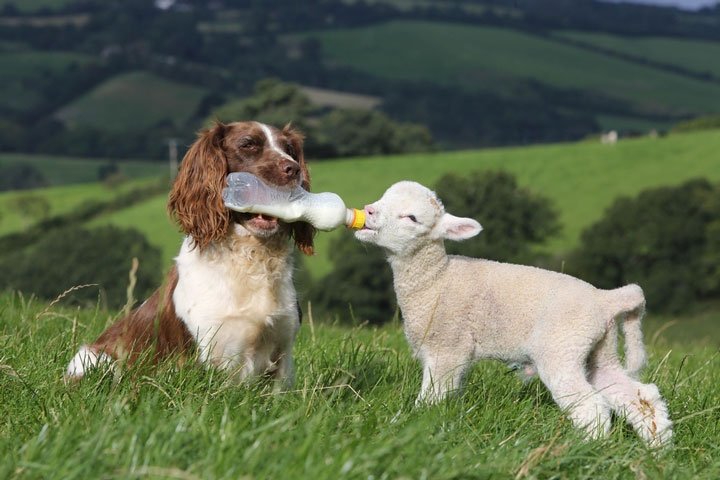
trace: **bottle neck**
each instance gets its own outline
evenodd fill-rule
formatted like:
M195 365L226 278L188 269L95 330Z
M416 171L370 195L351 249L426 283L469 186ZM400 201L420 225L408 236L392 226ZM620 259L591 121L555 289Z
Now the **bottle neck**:
M347 209L345 222L347 227L351 229L358 230L364 227L366 218L364 210L354 209L356 208Z

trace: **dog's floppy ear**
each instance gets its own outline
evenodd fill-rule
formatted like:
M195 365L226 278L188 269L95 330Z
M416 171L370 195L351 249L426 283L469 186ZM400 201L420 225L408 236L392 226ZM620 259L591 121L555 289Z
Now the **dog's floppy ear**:
M225 208L222 197L222 191L225 186L225 179L228 172L227 160L222 145L228 126L217 121L214 126L199 133L197 138L184 157L170 194L167 208L169 213L179 225L182 231L193 238L194 246L203 249L213 242L224 238L230 224L230 212Z
M293 158L299 163L301 171L303 188L309 191L311 185L309 172L304 158L303 143L303 137L302 133L295 129L289 124L284 127L282 132L288 139L291 145L292 149ZM297 247L300 251L306 255L313 255L314 251L314 246L313 239L316 232L315 228L311 224L304 222L294 222L291 227L291 233Z

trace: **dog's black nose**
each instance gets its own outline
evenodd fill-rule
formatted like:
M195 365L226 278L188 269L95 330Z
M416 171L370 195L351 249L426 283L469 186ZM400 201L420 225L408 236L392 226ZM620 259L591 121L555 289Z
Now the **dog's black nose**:
M287 179L293 179L297 177L300 171L300 168L298 163L294 161L287 160L282 163L280 168L285 175Z

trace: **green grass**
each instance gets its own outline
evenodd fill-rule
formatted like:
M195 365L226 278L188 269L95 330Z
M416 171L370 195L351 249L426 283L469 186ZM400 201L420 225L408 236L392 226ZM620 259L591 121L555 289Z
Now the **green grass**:
M166 266L170 266L179 249L183 237L176 225L171 222L166 210L167 196L158 196L129 208L112 213L93 220L88 226L114 225L125 228L135 228L142 232L151 244L161 247L163 262Z
M720 76L720 42L707 41L676 38L654 37L628 37L596 33L568 31L557 31L556 35L621 53L643 58L657 62L674 65L699 73L710 73L716 76Z
M0 105L10 110L23 111L37 107L42 101L41 93L32 85L48 74L61 72L74 64L81 65L92 60L92 56L70 52L14 51L0 52L0 70L2 74L0 78Z
M19 196L33 195L42 196L48 201L50 207L49 216L67 212L89 201L103 201L111 199L142 185L155 182L156 178L131 180L111 189L103 184L97 183L52 187L34 190L13 191L0 193L0 235L19 231L31 225L37 219L27 218L12 207L13 199Z
M640 106L649 112L703 112L720 110L720 103L707 101L711 98L720 98L720 85L700 81L523 33L501 28L466 26L422 21L394 21L383 24L354 29L320 32L309 34L319 39L330 62L354 68L363 72L395 79L432 81L472 89L505 90L503 78L529 78L558 87L575 88L601 92L611 97L623 99Z
M146 72L132 72L116 76L104 82L77 100L61 109L56 116L69 126L101 126L105 130L118 132L129 131L137 131L154 126L161 122L166 121L178 126L183 125L191 118L205 93L205 89L167 80Z
M39 154L35 155L7 153L8 154L0 154L0 167L12 164L28 164L36 168L40 171L51 186L93 182L98 181L98 169L114 161L103 159L90 159ZM131 179L162 175L168 173L168 166L163 162L137 161L133 160L127 161L121 160L116 162L120 173L124 176Z
M264 385L234 385L222 373L189 364L177 369L168 363L156 368L96 372L77 385L64 385L62 371L79 344L93 338L104 326L110 314L92 309L63 309L5 294L0 299L0 450L3 454L0 471L1 478L173 478L192 479L259 478L430 478L434 479L537 478L670 478L715 479L720 475L718 406L720 402L720 357L716 350L688 345L667 344L661 337L649 350L650 360L643 379L656 382L667 401L675 426L675 446L655 455L628 429L616 424L608 440L583 442L538 381L524 384L497 362L485 361L471 371L464 394L432 407L414 408L413 402L419 388L420 368L411 356L398 323L381 328L343 328L322 323L303 325L295 350L297 373L293 390L272 395Z

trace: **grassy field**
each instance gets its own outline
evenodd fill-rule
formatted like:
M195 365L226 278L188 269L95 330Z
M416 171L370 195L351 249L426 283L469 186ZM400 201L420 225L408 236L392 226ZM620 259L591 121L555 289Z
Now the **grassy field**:
M18 163L31 165L40 171L51 186L93 182L97 181L99 168L108 164L111 160L99 159L92 159L36 154L38 155L6 153L0 155L0 167ZM120 173L127 178L139 178L167 174L168 166L163 162L138 161L134 160L121 160L116 162Z
M716 42L676 38L654 37L627 37L595 33L564 31L558 31L556 35L621 53L631 55L666 64L676 65L698 73L710 73L716 76L720 76L720 42Z
M141 231L152 244L161 247L163 263L168 266L172 264L174 258L177 254L182 240L182 236L178 228L170 219L166 212L167 196L158 196L129 208L112 213L93 220L88 226L113 225L125 228L135 228Z
M84 479L89 478L227 479L234 478L408 478L463 479L510 478L636 479L640 478L715 479L720 475L719 441L720 359L716 348L674 343L672 334L648 335L650 359L643 379L656 382L668 403L675 426L674 446L657 454L647 449L629 429L617 424L607 440L584 442L554 404L544 387L536 381L524 384L500 364L488 361L471 370L465 393L434 407L414 407L413 402L419 388L420 368L411 356L397 322L378 329L365 327L343 328L319 322L303 325L295 350L297 370L295 388L273 395L264 384L235 386L221 373L188 364L179 369L168 363L152 369L131 368L116 372L98 371L77 385L64 385L62 370L78 346L102 330L110 314L94 309L63 309L12 295L1 295L0 304L0 449L3 453L0 478Z
M461 174L473 170L506 170L516 175L521 185L551 199L559 211L563 231L543 248L550 253L566 252L577 244L581 230L599 219L605 209L620 195L634 195L648 187L677 184L692 177L704 177L720 181L720 131L708 131L656 139L648 138L620 141L616 146L607 146L594 142L410 155L313 162L310 167L314 191L335 191L351 206L360 207L377 199L389 185L402 179L410 179L432 186L437 179L448 172ZM113 224L137 228L145 234L151 243L160 247L167 266L177 252L181 236L167 218L164 196L160 196L94 220L92 225ZM108 191L101 186L81 185L48 190L53 208L68 208L79 203L86 193L92 197L107 195ZM329 242L340 232L318 233L316 238L317 256L305 262L314 277L318 277L328 272L332 266L327 256ZM17 229L22 219L10 211L0 223L0 232ZM11 194L0 195L0 208Z
M0 104L5 108L16 111L24 111L36 107L41 100L40 92L32 85L50 72L60 72L74 64L82 64L92 60L91 56L70 52L12 51L0 52L0 70L2 74L0 78Z
M100 124L110 131L140 130L157 124L162 121L167 121L177 125L182 125L191 117L206 91L201 88L173 82L145 72L132 72L113 77L56 113L57 117L70 126L96 126Z
M700 81L526 34L506 29L468 26L416 21L395 21L379 25L339 31L325 31L311 34L322 42L324 52L332 62L384 77L409 80L428 80L470 89L503 89L502 77L530 78L555 86L596 91L637 104L647 111L664 112L703 112L720 110L720 104L706 101L720 96L720 85Z
M49 204L49 216L70 211L87 201L103 201L111 199L140 186L155 182L156 178L151 177L147 179L139 179L125 182L117 187L111 188L99 183L95 183L54 187L35 190L15 191L0 193L0 235L16 232L30 226L36 219L28 218L20 213L13 205L14 198L26 196L43 196Z

